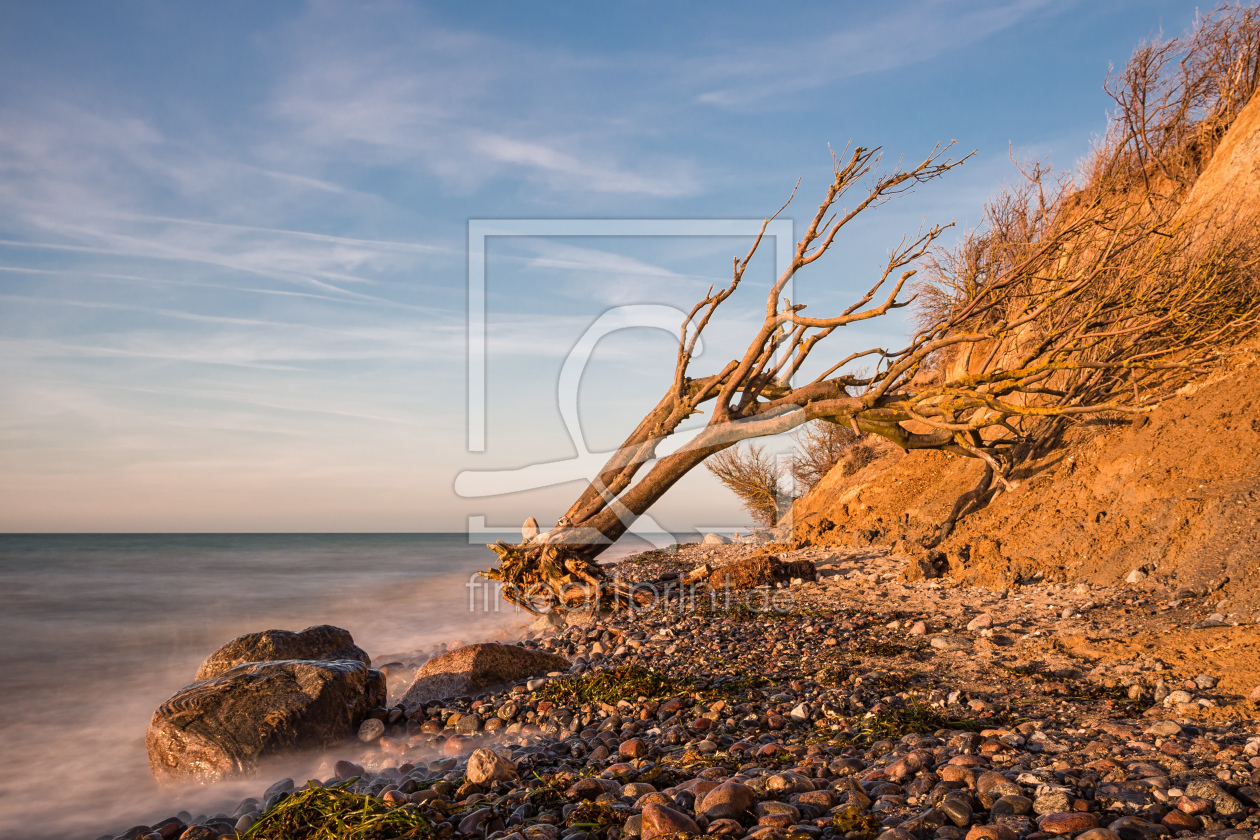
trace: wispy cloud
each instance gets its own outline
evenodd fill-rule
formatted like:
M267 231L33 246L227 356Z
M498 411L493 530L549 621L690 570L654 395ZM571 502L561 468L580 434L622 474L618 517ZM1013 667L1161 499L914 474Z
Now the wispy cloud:
M356 160L369 165L420 164L451 189L472 190L504 175L555 194L608 193L663 197L693 194L699 187L690 162L677 156L645 155L621 136L631 127L609 119L611 110L581 118L569 110L563 119L553 119L565 86L556 84L556 73L563 65L587 63L586 58L536 50L525 45L434 24L413 10L381 10L370 22L351 7L318 6L294 28L289 44L294 69L279 83L272 105L275 115L291 126L307 153ZM405 43L398 43L389 31L396 26L414 33ZM520 96L522 101L507 105L503 96Z
M950 0L924 0L885 12L856 25L842 17L842 13L796 38L760 45L741 44L738 48L693 59L684 64L684 76L696 89L696 101L711 105L744 109L756 106L778 107L772 98L812 91L851 77L874 74L927 61L947 51L961 50L1015 24L1051 4L1051 0L988 0L961 2Z

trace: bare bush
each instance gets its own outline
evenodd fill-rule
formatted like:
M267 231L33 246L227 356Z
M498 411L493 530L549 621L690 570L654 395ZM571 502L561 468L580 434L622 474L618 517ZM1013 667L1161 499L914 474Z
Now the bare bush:
M736 447L720 452L705 462L706 467L729 489L736 495L756 523L764 527L772 527L778 524L782 516L790 506L791 496L783 491L784 470L777 459L762 446L750 443L745 446Z
M798 496L807 493L832 471L837 469L842 476L851 475L871 463L888 450L879 437L854 431L851 427L825 421L809 423L793 434L794 451L789 459L789 468Z
M1230 125L1260 86L1260 7L1227 4L1198 19L1191 32L1170 40L1156 38L1140 46L1118 76L1108 78L1105 88L1116 104L1107 138L1095 161L1094 178L1115 183L1139 178L1154 192L1160 175L1174 188L1185 188L1196 178Z

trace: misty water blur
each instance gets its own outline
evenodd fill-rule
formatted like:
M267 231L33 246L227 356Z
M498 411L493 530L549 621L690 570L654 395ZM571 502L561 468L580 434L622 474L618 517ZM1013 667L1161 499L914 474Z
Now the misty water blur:
M154 708L190 681L206 655L238 634L272 628L295 630L323 622L347 628L377 666L388 656L457 641L465 643L519 635L531 617L505 604L486 604L479 589L471 611L469 580L495 558L480 543L472 546L463 534L365 535L310 535L0 535L0 744L6 767L0 790L0 837L93 838L162 819L182 809L194 813L230 812L244 796L259 796L270 783L288 774L304 782L333 756L305 756L273 762L252 779L179 790L159 789L148 769L143 739Z

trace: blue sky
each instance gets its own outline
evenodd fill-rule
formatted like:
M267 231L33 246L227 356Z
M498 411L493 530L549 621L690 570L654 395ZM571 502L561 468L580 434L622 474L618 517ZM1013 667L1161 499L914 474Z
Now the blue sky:
M487 248L487 449L466 451L467 220L550 218L758 219L773 211L802 178L789 219L806 219L829 178L830 152L851 141L915 159L948 140L978 156L947 178L874 213L799 283L798 296L821 312L853 295L901 234L927 222L975 223L986 196L1015 174L1008 150L1072 168L1105 125L1104 75L1146 37L1190 26L1196 5L1172 0L829 3L426 4L393 2L0 3L0 531L461 531L472 514L495 526L556 519L577 491L573 483L495 498L461 498L452 487L460 471L515 468L576 454L557 409L556 380L569 349L609 306L644 303L685 306L729 272L730 257L748 246L738 237L566 237L490 239ZM612 448L663 392L674 352L664 331L636 329L602 340L582 380L579 408L588 447ZM707 475L692 475L661 502L654 521L675 531L742 524L738 504ZM700 367L736 354L774 267L767 253L750 270L748 291L714 332ZM835 348L896 339L906 324L895 318L839 338Z

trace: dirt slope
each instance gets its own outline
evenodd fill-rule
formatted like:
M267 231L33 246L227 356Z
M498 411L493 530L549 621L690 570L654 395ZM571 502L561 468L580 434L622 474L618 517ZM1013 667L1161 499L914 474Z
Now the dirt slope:
M1041 574L1046 580L1116 584L1138 569L1145 577L1133 586L1157 591L1166 599L1198 597L1232 621L1260 621L1260 354L1254 346L1237 352L1223 368L1137 421L1085 424L1074 430L1064 448L1016 473L1017 487L963 521L941 548L955 577L982 585L1003 586ZM885 544L923 557L920 544L946 516L957 497L976 483L983 467L976 461L940 453L914 452L887 456L853 476L829 475L795 507L796 539L816 544ZM1203 216L1260 211L1260 96L1243 110L1195 187L1187 206Z

